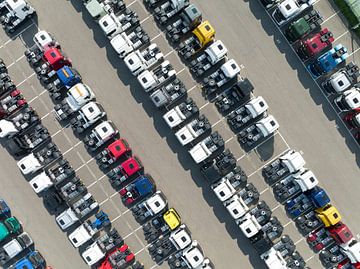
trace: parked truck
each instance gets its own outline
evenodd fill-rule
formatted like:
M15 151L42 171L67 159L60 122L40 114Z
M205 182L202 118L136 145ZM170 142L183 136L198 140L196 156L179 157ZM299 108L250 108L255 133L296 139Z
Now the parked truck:
M33 17L36 13L35 9L27 2L24 0L3 0L3 2L6 2L5 7L5 12L1 13L4 14L0 17L0 21L4 29L7 33L12 33L24 22L29 18Z
M79 134L83 133L86 129L90 127L105 116L107 114L106 113L102 106L97 102L95 102L91 101L83 106L70 121L71 128L72 128L75 133Z
M208 120L204 115L200 115L200 116L196 118L189 123L187 124L176 132L175 135L180 143L184 146L190 143L202 135L211 130L211 126Z
M224 141L222 137L217 133L219 132L214 132L196 145L188 151L191 156L195 162L196 163L198 164L209 158L214 152L218 150L224 146Z
M24 232L4 245L0 248L0 265L4 266L4 265L8 264L10 260L11 260L21 253L34 244L34 243L30 236L25 232Z
M154 217L162 212L167 209L167 200L165 196L161 191L157 191L156 193L149 198L143 202L138 204L131 208L133 215L138 222L142 223Z
M157 108L167 107L169 106L186 95L187 90L185 86L181 80L177 78L176 77L173 81L155 90L150 94L150 98L154 104Z
M163 115L163 118L167 124L170 128L174 128L179 125L186 120L190 118L194 115L198 113L199 109L193 99L189 98L187 100L181 103L170 110Z

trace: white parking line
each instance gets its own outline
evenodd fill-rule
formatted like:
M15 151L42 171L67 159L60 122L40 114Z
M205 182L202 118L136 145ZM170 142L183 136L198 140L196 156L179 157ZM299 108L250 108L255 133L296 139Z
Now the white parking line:
M269 188L267 187L262 191L260 192L260 196L261 195L269 190Z
M80 143L81 145L82 141L78 141L75 145L71 147L63 153L63 155L67 154L69 152L79 145Z
M18 84L17 83L17 87L21 86L23 83L35 75L37 74L35 72L33 73L26 78Z
M282 205L280 204L279 204L272 209L271 208L272 213L274 211Z
M188 90L187 89L187 93L189 93L197 87L197 85L195 85Z
M150 41L152 41L162 35L161 31L159 34L150 39Z
M127 235L123 237L124 240L135 233L143 227L143 225L140 226Z
M342 34L336 38L334 39L334 43L345 35L349 33L349 30L346 31Z
M307 260L306 258L305 262L306 263L310 260L316 256L314 255L310 256Z
M198 109L200 110L204 108L211 103L209 102L206 103L202 106Z
M149 16L148 16L144 19L141 21L140 20L140 24L141 24L148 20L151 16L150 14Z
M186 68L184 66L184 68L177 72L176 75L178 75L183 72Z
M112 224L114 222L122 216L122 214L119 215L112 220L111 221Z
M321 24L322 25L327 22L327 21L331 19L340 13L340 10L335 13L331 15L331 16L324 20L323 21Z
M164 55L164 59L165 58L167 57L175 51L173 48L171 51Z
M286 227L294 222L292 220L290 221L283 226Z
M11 64L7 65L7 67L8 69L14 65L23 58L26 56L24 55L21 56L13 62Z
M218 120L218 121L211 125L211 127L213 127L220 123L220 121L221 123L223 119L224 118ZM200 107L200 109L201 109L201 108Z
M41 121L42 120L54 112L53 108L52 110L43 116L41 117Z
M232 138L233 140L235 136L234 136L230 137L230 138L226 140L224 144L226 144L232 140Z
M304 237L301 238L297 241L294 243L296 245L304 240Z
M360 49L360 47L358 48L354 51L351 53L350 53L348 57L352 56L353 55L359 51Z

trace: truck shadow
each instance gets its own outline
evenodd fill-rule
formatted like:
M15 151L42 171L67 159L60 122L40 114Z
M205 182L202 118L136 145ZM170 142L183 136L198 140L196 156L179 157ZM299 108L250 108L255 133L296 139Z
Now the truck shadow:
M344 138L345 142L350 150L356 157L356 161L359 167L360 165L360 148L352 136L343 123L341 117L337 116L336 112L331 105L331 101L326 98L309 74L295 53L276 27L264 8L258 0L249 1L249 7L252 13L261 24L268 36L272 36L275 43L280 52L284 55L291 68L296 71L299 80L303 86L304 90L308 91L316 105L321 106L322 109L329 121L334 121L339 134Z

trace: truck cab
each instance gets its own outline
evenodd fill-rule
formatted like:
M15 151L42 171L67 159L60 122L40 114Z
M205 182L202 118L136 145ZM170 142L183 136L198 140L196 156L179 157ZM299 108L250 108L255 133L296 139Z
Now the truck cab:
M233 171L232 171L226 175L217 182L212 184L211 187L213 191L217 197L221 202L224 202L229 199L237 192L243 187L244 183L241 176L241 173L237 173Z
M151 176L147 174L139 177L133 182L129 184L124 188L122 188L119 192L121 198L125 205L130 206L138 201L143 199L147 196L153 193L156 187L154 182Z
M333 43L335 39L333 36L332 32L330 32L327 28L323 28L319 33L317 33L313 36L301 40L299 48L298 47L297 52L301 59L304 61L308 59L317 55L328 47Z
M163 115L163 118L167 124L170 128L174 128L179 125L187 119L194 115L194 114L198 113L199 109L193 99L189 98L187 100L181 103L173 108Z
M335 225L339 222L341 221L341 216L337 209L329 203L323 207L319 208L316 208L315 211L318 217L323 223L325 227L329 227Z
M224 141L222 137L217 133L219 132L214 132L196 145L188 151L191 156L195 162L197 164L202 162L208 158L216 151L222 147L223 147L224 143Z
M116 188L124 184L127 180L135 175L138 175L143 166L139 158L135 156L129 158L113 169L107 173L107 175L112 186Z
M342 111L346 111L355 110L359 108L360 108L360 88L356 87L354 87L349 90L344 91L341 95L334 99L334 103L339 110Z
M204 21L199 25L192 31L192 36L187 39L183 41L179 44L179 54L186 59L188 59L201 50L214 40L215 32L215 30L208 21Z
M6 264L12 259L18 255L26 249L33 245L34 243L30 236L25 232L24 232L1 247L0 252L0 264L4 266Z
M10 218L6 218L4 221L0 222L0 241L2 241L9 237L10 235L19 233L21 229L21 225L19 221L18 221L16 217L8 217Z
M341 245L340 246L342 251L349 259L351 263L352 264L353 264L355 268L358 268L360 265L360 242L359 242L354 238L348 242Z
M43 171L43 172L36 176L31 180L29 182L30 185L37 194L51 187L53 184L52 180L49 177L45 171Z
M82 106L91 101L95 98L95 95L90 87L84 84L80 83L79 83L72 87L71 87L67 93L67 97L60 103L62 104L56 104L54 108L55 110L55 115L58 120L64 120L73 113L79 110Z
M16 263L9 267L9 269L47 269L45 260L39 251L32 251L25 257L18 261Z
M92 129L85 137L83 141L84 141L85 147L90 151L96 151L96 150L118 134L118 130L112 121L103 121ZM110 157L109 160L111 159Z
M303 11L311 6L315 1L316 0L297 1L299 0L285 0L279 3L278 2L276 9L273 11L272 16L276 23L280 26L284 24L299 14Z
M106 115L106 113L101 105L97 102L95 102L91 101L82 107L78 112L78 113L75 117L70 120L71 127L73 131L79 134L83 133L84 131Z
M167 205L167 200L165 196L161 191L157 191L155 194L143 202L134 206L131 210L136 220L141 223L153 217L162 212L166 209Z
M190 143L197 138L211 129L211 126L208 120L204 115L200 115L199 117L193 120L175 133L175 135L180 143L184 146Z
M333 93L338 94L340 94L354 86L360 74L358 65L352 62L348 63L344 68L342 68L331 76L321 84L325 91L331 94Z
M162 25L166 23L173 17L178 13L189 5L189 0L168 0L160 6L155 8L154 11L154 16L157 21Z

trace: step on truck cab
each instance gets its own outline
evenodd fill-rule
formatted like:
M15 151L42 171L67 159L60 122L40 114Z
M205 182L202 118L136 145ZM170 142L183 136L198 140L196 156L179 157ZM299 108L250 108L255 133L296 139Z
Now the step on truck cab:
M294 150L290 150L268 165L264 166L263 171L263 175L267 183L271 186L281 179L291 174L295 173L299 171L303 168L306 163L300 153Z
M207 71L215 65L224 59L226 59L228 51L226 47L221 40L216 40L215 42L210 45L197 57L190 62L190 70L196 77L200 77L201 76Z
M167 209L167 200L165 196L161 191L157 191L155 194L143 202L138 204L131 208L132 213L136 220L140 223L142 223L154 217L162 212Z
M222 137L220 136L218 132L214 132L196 145L188 151L191 156L195 162L196 163L198 164L209 158L214 152L220 149L224 146L224 141Z

